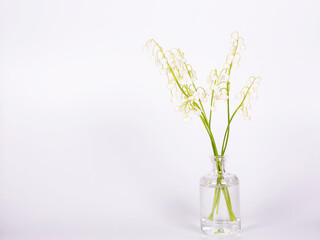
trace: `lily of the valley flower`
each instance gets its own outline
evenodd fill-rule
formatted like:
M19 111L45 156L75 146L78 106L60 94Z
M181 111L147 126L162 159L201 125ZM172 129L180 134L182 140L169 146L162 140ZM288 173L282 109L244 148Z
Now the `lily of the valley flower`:
M188 64L183 52L179 49L176 48L166 51L154 40L150 39L144 47L144 50L152 51L151 59L160 67L160 73L168 78L167 88L170 90L171 97L170 98L172 102L177 103L180 98L181 103L176 109L182 112L184 120L188 121L190 120L189 113L194 112L201 117L208 116L205 114L204 103L209 102L210 106L210 113L216 110L216 100L230 102L229 92L230 94L230 74L233 68L238 68L241 57L238 51L246 49L243 38L236 32L231 33L231 48L221 71L216 70L212 71L207 79L209 87L205 89L201 87L199 88L195 85L197 81L196 71ZM259 79L257 77L254 81L250 78L245 87L240 92L236 94L236 99L240 99L241 101L240 107L236 110L243 114L245 119L250 119L248 111L251 107L250 101L258 98L257 87L259 83ZM246 89L250 88L247 94ZM202 119L207 121L210 119Z

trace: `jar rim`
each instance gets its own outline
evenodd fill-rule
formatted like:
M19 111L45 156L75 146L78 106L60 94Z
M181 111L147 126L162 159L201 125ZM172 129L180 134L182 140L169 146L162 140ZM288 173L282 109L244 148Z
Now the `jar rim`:
M217 155L211 155L210 157L212 162L226 162L226 161L228 157L228 156L223 155L225 156Z
M225 159L229 157L226 155L220 156L222 155L210 155L210 158L214 159L218 159L216 158L221 159Z

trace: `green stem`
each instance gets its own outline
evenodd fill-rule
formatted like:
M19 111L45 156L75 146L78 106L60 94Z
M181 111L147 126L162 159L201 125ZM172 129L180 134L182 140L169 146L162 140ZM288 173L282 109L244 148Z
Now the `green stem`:
M219 187L218 191L217 198L216 213L218 215L219 204L220 200L221 189Z
M221 164L217 162L216 165L217 170L219 177L218 175L217 181L217 185L215 189L215 192L214 197L212 210L210 215L208 219L213 220L215 211L217 215L220 201L221 190L224 196L228 212L230 220L230 221L234 221L237 220L237 219L234 214L232 209L232 205L230 197L228 188L224 186L223 186L222 182L221 182L224 177L223 176L223 172Z
M225 198L228 211L230 219L230 221L232 221L236 220L236 217L234 215L233 210L232 212L231 202L228 189L226 188L222 188L222 191Z
M212 93L210 105L210 109L209 124L210 129L211 128L211 124L212 112L211 107L213 103L214 94L213 90Z
M206 118L206 116L202 113L204 115L200 115L200 119L202 120L203 124L204 125L206 129L208 134L211 141L211 143L214 155L217 156L218 156L218 152L216 146L214 138L210 128L209 128Z
M214 216L214 211L216 207L217 202L217 198L215 197L213 202L212 211L209 217L210 220L213 220ZM215 196L216 196L219 189L217 188L215 188Z

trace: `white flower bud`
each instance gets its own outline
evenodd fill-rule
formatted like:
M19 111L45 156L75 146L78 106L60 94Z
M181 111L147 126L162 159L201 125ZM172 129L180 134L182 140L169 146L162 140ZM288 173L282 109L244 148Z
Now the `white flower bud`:
M202 95L202 100L205 102L207 102L207 95L205 91Z
M161 61L162 64L165 65L167 64L167 59L166 58L162 58Z
M183 112L183 109L180 105L178 108L177 106L175 110L179 112Z
M171 96L170 100L172 100L170 101L174 103L177 102L178 98L176 95L172 95L174 96Z
M258 85L261 81L261 77L256 77L255 83L258 83Z
M231 64L231 63L234 59L234 55L232 54L230 54L227 58L227 63L230 64Z
M234 63L233 66L234 68L238 68L239 67L239 63Z
M224 100L224 101L228 99L229 98L227 94L223 94L219 93L220 94L215 95L216 100Z
M242 96L242 94L240 93L236 93L235 97L236 99L240 99Z
M183 117L185 122L189 122L191 119L186 113Z
M185 66L184 65L186 61L183 57L181 60L180 58L179 64L180 62L181 66Z
M170 90L172 90L174 88L174 84L175 83L171 82L167 84L167 88Z
M207 89L206 92L206 93L209 97L210 95L211 97L212 91L211 89Z
M192 82L196 81L197 79L196 75L195 77L194 75L191 79Z
M241 45L241 50L246 50L246 45L243 43L242 47Z
M215 111L216 110L216 106L211 106L210 109L211 111Z
M229 75L225 74L222 74L220 77L221 80L224 81L228 81L230 79Z
M257 100L258 99L258 95L257 92L253 92L252 95L252 99Z
M161 69L160 72L160 74L164 76L165 74L166 76L166 70L165 69Z
M227 101L226 100L229 98L227 94L222 94L221 97L222 95L221 100Z
M215 75L211 78L215 81L219 80L218 79L218 76L216 75Z
M222 94L218 93L216 94L215 95L215 99L218 100L223 100Z
M244 120L251 120L251 117L248 115L247 114L244 118Z
M154 55L150 55L149 58L150 61L154 61L155 59Z
M234 32L231 37L235 42L239 39L239 34L236 32Z
M188 77L189 75L187 70L183 70L182 74L184 77Z

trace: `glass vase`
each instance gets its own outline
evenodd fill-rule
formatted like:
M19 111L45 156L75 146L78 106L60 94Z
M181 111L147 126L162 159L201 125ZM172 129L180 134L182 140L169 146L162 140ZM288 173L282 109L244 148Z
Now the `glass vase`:
M200 182L200 209L201 229L205 235L226 235L235 234L239 232L241 228L240 213L239 183L239 181L236 175L225 172L225 156L213 156L211 159L213 168L210 173L201 177Z

